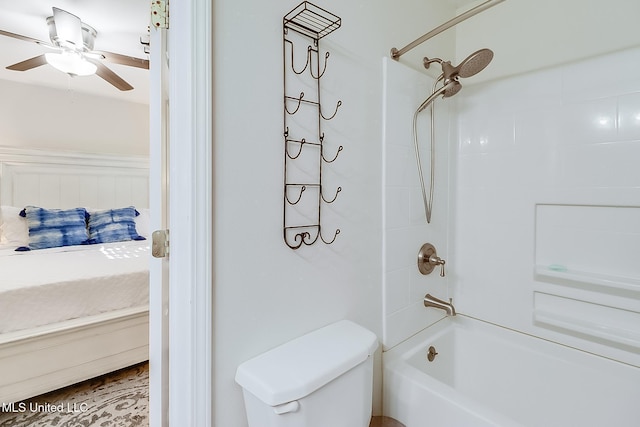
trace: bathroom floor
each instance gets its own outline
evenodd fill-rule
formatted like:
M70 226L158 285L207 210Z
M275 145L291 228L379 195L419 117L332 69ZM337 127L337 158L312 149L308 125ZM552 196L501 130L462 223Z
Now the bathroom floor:
M371 422L369 427L406 427L401 423L391 418L383 416L376 416L372 417Z

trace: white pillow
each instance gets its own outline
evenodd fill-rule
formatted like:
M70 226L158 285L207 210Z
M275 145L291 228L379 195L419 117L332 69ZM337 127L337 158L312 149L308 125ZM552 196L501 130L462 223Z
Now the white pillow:
M19 215L21 208L9 206L0 206L0 225L1 233L0 243L4 245L8 245L17 247L22 246L28 246L29 242L29 232L26 218L22 217Z
M149 239L151 235L150 230L150 216L149 209L138 209L139 215L135 217L136 229L139 235Z

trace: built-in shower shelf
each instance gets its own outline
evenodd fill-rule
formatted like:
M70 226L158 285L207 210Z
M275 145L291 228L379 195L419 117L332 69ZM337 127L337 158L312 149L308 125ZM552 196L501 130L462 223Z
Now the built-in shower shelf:
M584 283L607 288L629 291L633 291L640 292L640 280L633 278L609 275L572 270L556 270L552 269L548 266L537 265L535 269L536 278L541 280L553 282L564 281Z
M573 332L582 336L586 336L635 348L640 348L640 333L632 330L607 326L598 323L585 320L543 311L536 311L534 314L534 319L536 323L550 326Z
M623 296L609 296L592 292L563 292L553 288L541 289L533 291L533 320L539 326L549 328L581 338L608 345L602 342L614 343L618 346L640 348L640 309L636 299Z

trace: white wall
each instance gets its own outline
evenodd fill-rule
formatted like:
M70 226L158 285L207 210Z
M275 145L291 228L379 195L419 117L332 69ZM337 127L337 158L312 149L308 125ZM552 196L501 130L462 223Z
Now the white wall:
M34 149L54 150L125 155L148 155L149 147L149 105L121 101L111 98L101 97L75 92L0 80L0 146Z
M221 1L214 2L215 158L214 178L215 196L215 425L240 427L246 424L241 389L234 381L235 370L240 363L302 334L343 318L354 320L381 336L382 328L382 222L381 203L382 161L381 144L382 96L382 58L388 56L391 47L401 47L450 17L453 12L438 1L419 2L349 1L328 0L318 5L341 17L342 27L320 41L320 49L332 52L323 81L323 100L330 106L339 99L343 104L336 118L325 125L326 138L336 138L345 147L339 159L326 167L328 187L343 186L339 198L328 210L329 230L339 227L342 232L331 246L320 243L294 251L285 246L282 236L283 176L282 17L299 2ZM431 43L433 51L442 56L453 51L452 38ZM406 58L417 67L421 65L419 52Z
M457 170L453 261L457 267L452 275L459 312L639 366L640 332L640 275L637 258L640 245L640 169L637 164L640 153L640 48L603 55L591 59L466 88L457 99L459 116L457 154L454 166ZM615 78L605 78L613 68L617 70Z

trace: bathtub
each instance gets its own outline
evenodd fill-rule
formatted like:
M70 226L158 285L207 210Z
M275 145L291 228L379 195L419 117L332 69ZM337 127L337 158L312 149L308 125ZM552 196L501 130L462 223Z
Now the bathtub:
M445 318L383 354L383 408L385 415L396 419L409 427L481 427L485 426L596 427L612 426L623 427L640 427L640 368L618 362L487 323L461 315ZM428 348L434 346L437 354L432 362L427 361Z

